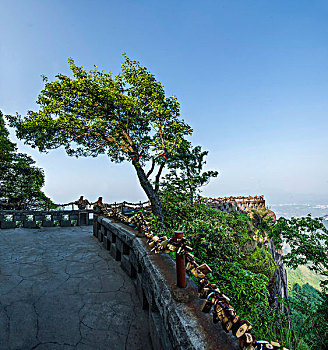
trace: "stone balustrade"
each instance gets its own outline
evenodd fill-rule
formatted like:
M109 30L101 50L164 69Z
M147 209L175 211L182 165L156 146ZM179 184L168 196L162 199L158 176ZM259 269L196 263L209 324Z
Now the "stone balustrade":
M203 302L198 296L197 285L187 276L187 288L180 288L176 287L176 268L174 260L167 254L152 254L145 238L140 238L136 236L137 231L124 224L114 222L110 219L95 215L93 233L116 261L120 261L121 266L134 282L140 303L140 308L147 310L152 343L155 350L212 350L216 349L225 350L238 350L238 340L230 333L226 333L220 325L212 323L212 315L206 314L199 311L200 307Z
M0 229L6 229L20 227L26 228L51 227L58 226L67 227L72 226L93 225L93 210L60 210L62 211L52 210L48 211L44 210L40 211L30 210L0 210Z

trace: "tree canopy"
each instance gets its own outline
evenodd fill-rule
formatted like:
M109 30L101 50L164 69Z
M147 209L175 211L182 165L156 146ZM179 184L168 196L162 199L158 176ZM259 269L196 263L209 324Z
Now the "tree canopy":
M25 139L25 143L37 148L42 152L64 146L68 155L75 156L90 156L95 157L101 154L106 154L114 162L130 161L134 167L141 185L152 204L153 211L157 216L162 217L161 205L157 195L162 172L168 160L185 137L193 132L191 127L180 118L180 105L175 96L166 97L163 85L143 66L124 55L124 61L121 65L121 72L116 76L99 70L95 65L95 69L88 72L82 67L76 66L72 58L69 62L72 77L61 74L57 75L55 81L49 83L47 77L43 76L45 86L38 97L37 103L40 107L38 111L29 111L25 117L18 116L7 116L11 126L17 128L17 138Z
M25 154L17 152L17 148L15 144L9 140L9 133L5 126L2 112L0 110L0 197L2 204L6 204L17 205L21 203L32 204L36 202L45 201L50 202L50 199L43 193L41 189L44 184L44 174L43 170L33 165L36 163L31 157Z
M208 151L202 151L201 146L197 146L193 147L189 141L183 140L179 145L175 153L170 158L167 165L169 172L164 178L162 182L162 189L177 191L184 195L187 194L192 201L200 188L200 187L205 185L209 182L211 177L218 177L218 171L202 171L206 162L204 158L208 155Z

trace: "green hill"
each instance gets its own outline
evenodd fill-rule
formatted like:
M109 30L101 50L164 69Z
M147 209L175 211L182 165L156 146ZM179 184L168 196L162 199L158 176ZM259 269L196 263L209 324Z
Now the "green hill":
M301 266L300 266L295 270L286 267L288 282L288 288L289 292L293 288L294 284L298 283L301 287L307 283L313 287L318 290L321 290L320 286L320 282L323 278L321 275L317 274L309 269L307 266L303 265Z

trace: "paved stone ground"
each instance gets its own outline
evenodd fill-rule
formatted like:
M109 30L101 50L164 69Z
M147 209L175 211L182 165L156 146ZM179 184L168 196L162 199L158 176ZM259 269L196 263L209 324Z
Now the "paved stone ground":
M150 339L146 312L141 309L133 283L92 235L92 226L85 227L0 230L0 350L10 349L43 350L47 349L110 350L125 350L152 349Z

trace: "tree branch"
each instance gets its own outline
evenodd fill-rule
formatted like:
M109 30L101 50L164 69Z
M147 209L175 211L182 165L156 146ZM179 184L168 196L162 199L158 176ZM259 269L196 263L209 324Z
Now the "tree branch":
M156 159L152 158L152 163L151 167L146 176L148 179L149 177L152 173L154 171L155 165L155 160Z
M155 179L156 184L155 185L155 193L157 193L159 189L159 182L161 175L162 172L165 166L165 163L167 162L162 162L164 163L161 163L160 167Z

